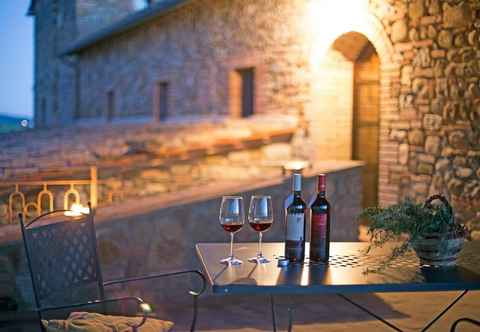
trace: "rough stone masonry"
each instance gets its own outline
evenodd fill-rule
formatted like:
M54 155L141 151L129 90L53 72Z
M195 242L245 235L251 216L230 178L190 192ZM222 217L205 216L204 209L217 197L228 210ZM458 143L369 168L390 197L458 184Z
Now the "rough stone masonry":
M310 0L217 1L210 0L180 1L182 5L123 32L102 39L66 57L58 57L58 51L91 34L85 27L108 26L131 18L132 10L124 1L116 7L113 2L103 3L101 9L95 12L96 0L78 0L75 5L55 6L45 1L35 1L34 12L36 23L36 73L35 94L36 120L39 125L60 126L94 123L112 126L106 120L108 108L107 94L114 90L115 116L126 121L134 116L151 121L155 102L153 92L157 82L169 82L171 91L169 102L171 119L212 116L229 117L229 73L236 68L255 67L259 74L257 85L258 113L295 115L299 120L299 129L307 131L304 139L308 140L308 114L311 86L318 77L312 77L309 56L313 38L306 22ZM381 61L379 203L388 204L408 195L422 201L431 193L442 192L452 200L461 221L478 224L480 204L480 2L473 0L369 0L366 24L348 28L366 36L378 52ZM23 157L3 146L2 166L13 159L17 165ZM109 12L108 5L112 6L105 22L97 20L99 12ZM323 133L335 137L335 126ZM319 158L329 157L328 149ZM52 20L52 14L62 18L56 21Z

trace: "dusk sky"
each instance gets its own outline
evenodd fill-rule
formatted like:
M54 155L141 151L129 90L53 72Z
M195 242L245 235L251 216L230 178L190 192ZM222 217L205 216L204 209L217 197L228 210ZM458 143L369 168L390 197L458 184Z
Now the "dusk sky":
M33 18L25 15L29 5L29 0L0 0L0 40L2 45L0 55L0 114L5 114L23 117L32 117L33 111L32 105L33 85Z

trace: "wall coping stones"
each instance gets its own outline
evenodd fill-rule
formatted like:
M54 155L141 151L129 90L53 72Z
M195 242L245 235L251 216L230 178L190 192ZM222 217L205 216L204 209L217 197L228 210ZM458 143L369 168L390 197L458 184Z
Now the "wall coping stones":
M174 124L122 125L107 127L84 128L75 126L50 130L33 130L18 134L3 135L0 147L6 155L15 156L15 163L7 167L3 167L3 178L27 179L48 176L55 170L55 175L59 176L65 172L70 174L92 165L103 168L123 167L147 160L158 159L160 164L171 164L180 160L187 160L239 150L257 148L267 144L290 141L297 129L297 121L294 117L277 115L273 116L260 115L245 119L228 119L214 123ZM53 163L44 162L51 159ZM57 141L51 138L58 137ZM43 143L50 142L48 146Z

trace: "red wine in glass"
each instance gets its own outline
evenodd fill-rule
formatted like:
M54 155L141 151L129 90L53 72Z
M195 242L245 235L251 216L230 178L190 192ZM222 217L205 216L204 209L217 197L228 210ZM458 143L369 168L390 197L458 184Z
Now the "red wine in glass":
M237 232L238 231L242 228L243 224L222 224L223 229L228 232L233 233Z
M262 238L263 232L270 228L273 222L273 216L272 203L271 196L261 195L255 195L251 197L249 210L248 219L250 225L254 230L258 232L259 236L258 248L256 256L249 259L249 261L259 264L264 264L270 262L267 258L263 256L262 251Z
M234 234L241 229L244 223L244 219L243 198L240 196L223 196L221 205L220 210L219 219L220 223L224 230L230 234L230 252L229 256L219 261L224 264L233 265L238 265L242 264L242 261L234 256L233 251Z
M265 231L271 227L272 223L252 223L250 222L249 224L254 230L258 232L262 232Z

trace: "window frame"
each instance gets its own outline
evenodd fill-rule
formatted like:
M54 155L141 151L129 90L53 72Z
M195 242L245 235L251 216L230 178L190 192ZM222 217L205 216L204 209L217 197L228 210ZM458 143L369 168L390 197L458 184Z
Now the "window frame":
M164 72L156 76L157 77L153 80L152 103L152 109L151 113L150 118L154 123L161 123L170 122L174 120L178 115L175 109L175 96L173 92L175 87L175 75L171 72ZM160 115L160 101L161 87L162 83L167 85L166 110L166 115L161 118Z
M234 57L227 60L227 87L228 91L227 96L228 100L227 101L228 107L227 112L228 116L236 118L246 118L265 113L265 106L263 88L265 73L265 65L261 56L253 54L255 55L239 57ZM253 113L245 117L242 114L242 105L238 106L238 101L241 96L238 96L238 80L239 72L246 69L253 69Z

